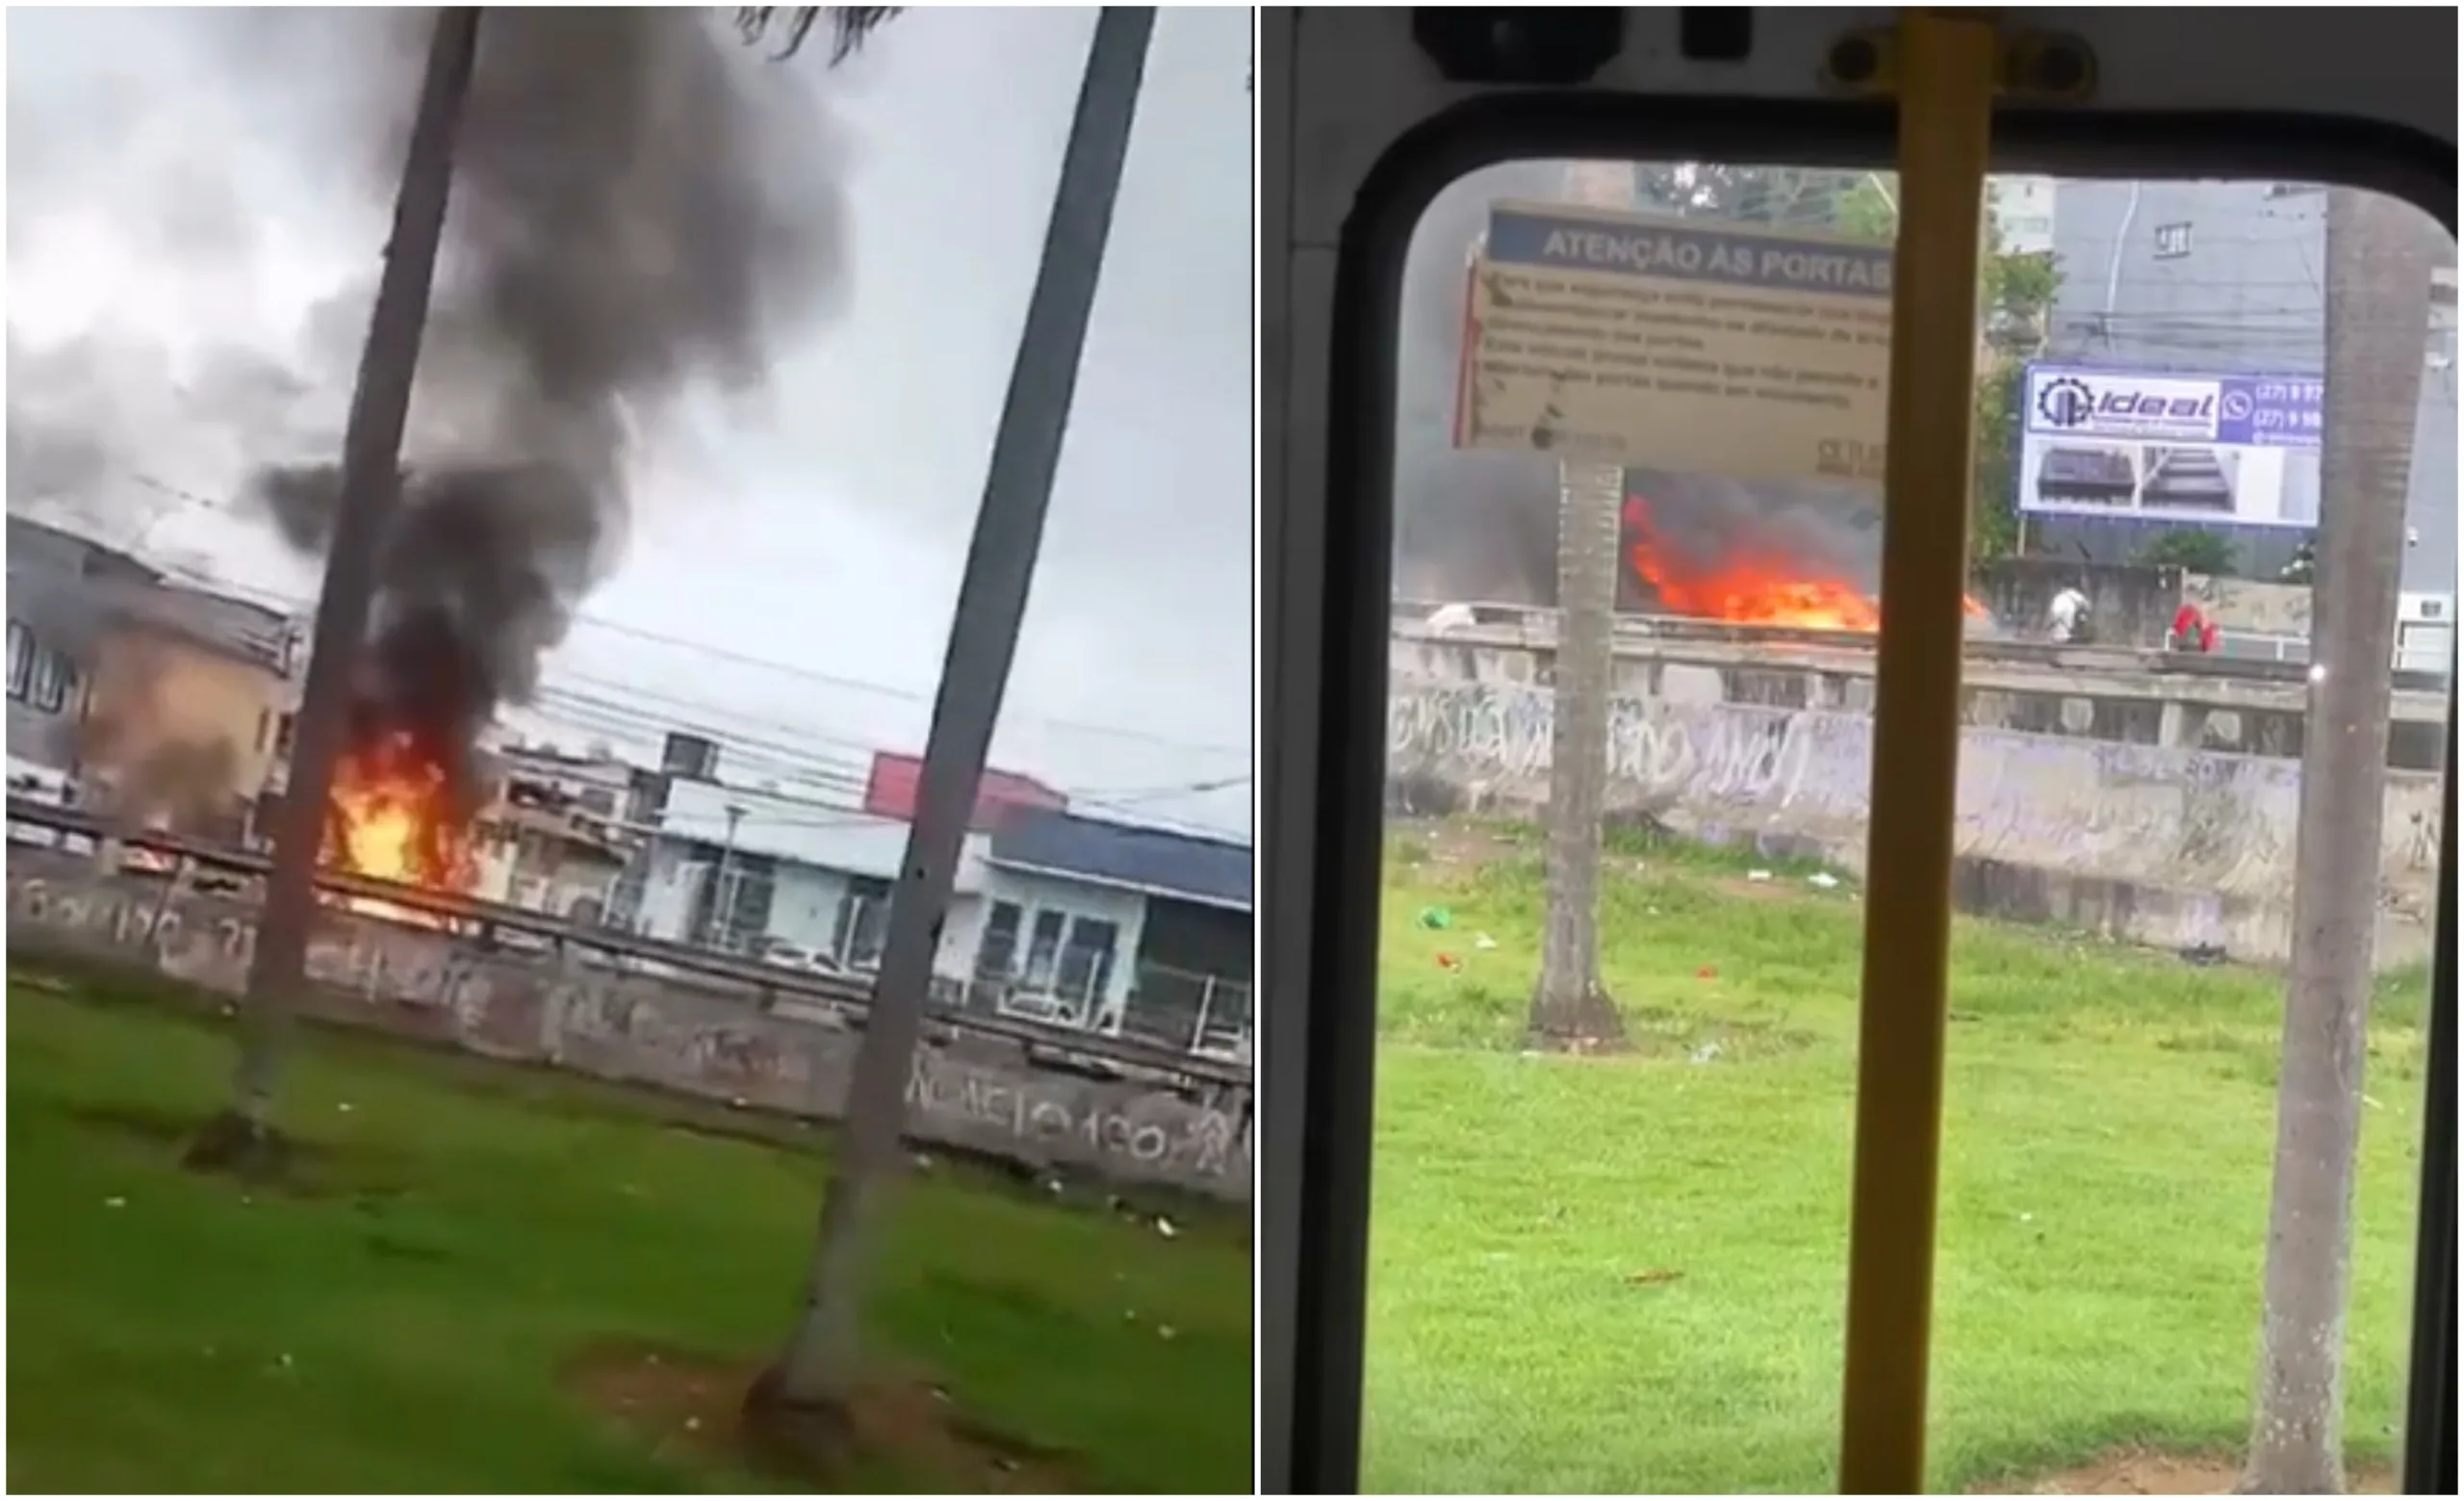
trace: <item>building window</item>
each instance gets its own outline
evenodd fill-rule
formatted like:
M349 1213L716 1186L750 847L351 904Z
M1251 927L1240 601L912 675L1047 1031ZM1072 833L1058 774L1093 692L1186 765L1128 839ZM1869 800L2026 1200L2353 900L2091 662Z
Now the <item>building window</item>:
M775 864L765 856L738 856L728 868L729 888L722 945L734 952L753 951L768 931L775 893Z
M839 902L832 953L847 968L869 970L877 968L885 945L890 903L890 884L876 878L853 877Z
M1031 992L1045 992L1051 987L1055 963L1066 919L1065 914L1052 911L1040 911L1036 914L1033 931L1020 979L1021 987Z
M1073 1000L1096 1000L1107 995L1118 938L1118 927L1111 921L1082 917L1073 921L1060 958L1059 994Z
M775 890L775 864L767 857L732 852L713 863L695 862L701 875L687 930L694 945L732 952L753 951L767 934Z
M33 662L30 686L24 697L35 709L46 713L58 713L64 709L76 679L75 669L64 654L45 648L38 648L32 653ZM12 667L13 679L14 664L13 660Z
M2188 221L2155 225L2155 258L2159 260L2181 259L2191 254L2194 226Z
M1014 963L1022 912L1015 903L996 902L988 913L979 946L975 970L979 978L1007 979Z
M14 620L10 620L7 630L8 662L8 696L13 701L23 702L27 699L31 681L32 663L35 653L32 634L25 626Z

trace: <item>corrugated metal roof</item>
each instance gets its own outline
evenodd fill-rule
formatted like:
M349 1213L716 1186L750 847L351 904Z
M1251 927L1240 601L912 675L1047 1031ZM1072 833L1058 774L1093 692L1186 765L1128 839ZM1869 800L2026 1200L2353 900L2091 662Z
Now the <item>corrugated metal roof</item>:
M990 863L1054 873L1094 882L1123 886L1198 903L1248 912L1252 907L1252 850L1246 845L1169 829L1118 823L1074 814L1021 809L991 838Z

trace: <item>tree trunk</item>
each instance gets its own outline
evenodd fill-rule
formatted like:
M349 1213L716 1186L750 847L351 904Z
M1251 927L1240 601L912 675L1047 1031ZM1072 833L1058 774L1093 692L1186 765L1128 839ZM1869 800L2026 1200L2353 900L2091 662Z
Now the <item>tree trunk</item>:
M1527 1022L1527 1043L1537 1048L1588 1052L1621 1046L1626 1042L1622 1018L1600 974L1598 927L1602 837L1608 779L1607 728L1613 673L1613 633L1624 472L1615 466L1567 464L1561 468L1558 634L1554 656L1546 887L1546 922L1541 970Z
M905 1102L944 916L1018 634L1068 414L1153 25L1154 9L1107 7L1100 12L1048 233L964 573L920 776L917 811L894 896L879 975L852 1076L835 1172L826 1192L800 1316L780 1362L764 1372L748 1398L748 1415L776 1438L825 1453L838 1442L859 1373L862 1270L878 1200L901 1166Z
M1542 964L1526 1027L1528 1047L1587 1052L1624 1046L1623 1020L1600 974L1598 929L1602 836L1608 779L1607 728L1613 682L1613 638L1624 471L1615 465L1567 463L1560 467L1557 634L1552 678L1553 713ZM1582 162L1568 169L1565 189L1571 198L1623 211L1632 209L1636 190L1630 165Z
M326 801L346 728L353 666L364 636L378 547L398 494L399 453L449 194L455 136L475 56L479 9L446 8L438 15L359 375L346 421L341 500L315 618L310 657L242 1013L241 1049L231 1108L205 1126L189 1158L197 1167L263 1165L279 1150L270 1117L288 1049L293 995L300 984L318 908L314 882L325 833Z
M2428 220L2397 199L2339 188L2329 194L2326 224L2325 377L2321 522L2310 651L2313 669L2297 815L2295 921L2284 1019L2277 1132L2265 1273L2262 1348L2250 1453L2242 1489L2257 1493L2323 1494L2343 1489L2342 1435L2344 1324L2349 1278L2350 1225L2380 854L2394 636L2409 474L2427 329L2432 247Z

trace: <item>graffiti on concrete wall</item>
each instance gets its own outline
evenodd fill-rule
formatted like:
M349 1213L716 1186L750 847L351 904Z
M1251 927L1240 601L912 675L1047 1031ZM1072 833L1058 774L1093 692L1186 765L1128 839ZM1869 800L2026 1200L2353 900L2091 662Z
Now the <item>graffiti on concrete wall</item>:
M258 928L248 910L224 898L182 896L161 881L144 886L17 874L13 868L9 889L11 920L76 939L87 945L142 954L177 977L226 992L241 991L253 959ZM472 1019L484 1010L491 993L490 972L476 957L433 935L365 920L327 921L311 939L304 965L311 981L366 1000L429 1008Z
M1150 1168L1171 1166L1202 1177L1219 1177L1237 1168L1245 1176L1248 1152L1247 1125L1217 1101L1187 1108L1176 1099L1152 1093L1123 1100L1105 1091L1044 1084L921 1049L911 1070L906 1097L911 1110L964 1119L995 1135L1005 1136L1027 1155L1040 1155L1065 1143L1106 1155L1122 1155Z
M1846 795L1854 812L1862 810L1864 722L1855 716L1748 706L1679 705L1642 696L1621 695L1610 704L1608 750L1611 777L1622 792L1658 799L1767 803L1784 808L1817 789L1827 805ZM1550 768L1554 698L1551 689L1519 685L1418 682L1399 686L1389 701L1389 761L1393 766L1456 772L1492 781L1543 784ZM1840 777L1843 755L1852 776Z
M1963 857L2136 890L2150 898L2149 910L2195 911L2198 898L2223 898L2227 909L2267 911L2259 951L2285 943L2296 856L2300 766L2293 760L1971 726L1962 736L1956 808L1958 850ZM1870 720L1858 713L1738 703L1685 703L1627 693L1613 701L1609 735L1610 806L1648 809L1675 827L1708 839L1808 844L1852 864L1862 859L1871 770ZM1546 802L1553 707L1551 689L1502 682L1399 677L1389 694L1389 775L1461 795L1431 799L1433 807L1491 803L1535 811ZM2425 773L2390 772L2381 871L2392 906L2419 909L2435 880L2439 822L2437 779Z
M552 953L516 951L446 933L356 915L328 913L310 949L311 1006L333 1019L454 1042L474 1049L779 1110L832 1117L840 1109L859 1034L843 1027L767 1014L749 991L720 982L613 970ZM1250 1185L1246 1111L1237 1123L1220 1101L1156 1081L1103 1079L1040 1069L1014 1041L968 1035L966 1059L921 1057L908 1092L911 1132L924 1139L1027 1160L1039 1167L1081 1167L1245 1198ZM229 995L244 991L256 934L251 908L230 896L174 890L161 879L99 874L79 859L18 849L7 873L12 943L141 962L205 990Z

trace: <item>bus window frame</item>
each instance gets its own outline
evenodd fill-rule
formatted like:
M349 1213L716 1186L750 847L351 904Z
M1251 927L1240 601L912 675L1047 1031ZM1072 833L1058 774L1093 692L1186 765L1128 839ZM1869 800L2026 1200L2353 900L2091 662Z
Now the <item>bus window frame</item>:
M1368 170L1344 217L1329 287L1295 287L1289 175L1297 143L1271 105L1290 39L1270 33L1262 77L1265 988L1276 999L1263 1031L1258 1186L1263 1488L1267 1493L1355 1493L1362 1420L1401 283L1414 229L1438 192L1469 172L1517 159L1689 161L1886 170L1893 166L1895 111L1861 101L1501 91L1454 103L1396 135ZM1997 110L1989 171L2123 180L2282 179L2370 189L2410 201L2454 235L2454 142L2383 121L2296 112ZM1301 406L1285 381L1311 384L1313 366L1291 356L1296 296L1325 295L1331 327L1322 401ZM2448 1203L2445 1307L2453 1308L2452 1066L2447 1139L2425 1150L2422 1246L2439 1235L2433 1202ZM2442 906L2434 951L2441 956L2430 1034L2452 1049L2454 902ZM2414 1383L2455 1343L2452 1317L2416 1341ZM2436 1318L2435 1257L2417 1266L2414 1320ZM2408 1489L2439 1436L2404 1433ZM2444 1473L2453 1485L2453 1377L2447 1380ZM1323 442L1323 468L1313 478L1297 429ZM2451 811L2442 856L2442 883L2452 883Z

